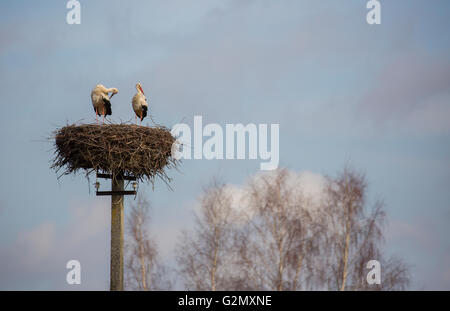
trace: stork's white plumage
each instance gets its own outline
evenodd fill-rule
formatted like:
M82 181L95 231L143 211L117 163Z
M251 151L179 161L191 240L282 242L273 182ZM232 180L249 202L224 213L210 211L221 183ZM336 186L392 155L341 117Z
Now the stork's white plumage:
M91 91L91 98L94 109L96 116L97 124L98 122L97 116L103 115L103 122L106 115L111 115L112 111L110 99L111 99L113 95L118 93L118 90L115 88L107 88L103 85L99 84ZM112 93L109 97L108 93Z
M137 83L136 86L137 93L133 96L132 101L132 103L133 109L136 115L136 124L137 122L137 118L139 117L142 124L142 121L147 115L148 106L146 97L145 96L140 83Z

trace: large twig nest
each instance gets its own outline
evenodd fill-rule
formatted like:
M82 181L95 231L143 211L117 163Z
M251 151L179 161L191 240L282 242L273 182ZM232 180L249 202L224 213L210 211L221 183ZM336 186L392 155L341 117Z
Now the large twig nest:
M55 145L55 156L51 167L59 173L63 171L59 176L75 173L80 170L85 170L87 176L94 171L112 174L114 178L120 175L130 175L135 177L139 180L153 182L156 176L160 177L164 182L169 182L170 178L166 174L165 169L175 167L179 161L171 157L172 146L175 140L168 129L164 127L148 127L131 124L107 124L101 125L91 124L77 125L73 124L54 131Z

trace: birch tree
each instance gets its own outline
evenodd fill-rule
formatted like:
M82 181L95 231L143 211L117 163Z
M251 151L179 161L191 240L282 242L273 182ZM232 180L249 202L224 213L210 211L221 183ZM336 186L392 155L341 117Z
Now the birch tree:
M150 216L151 206L147 199L141 194L139 194L135 203L131 204L130 212L127 218L126 252L125 271L126 288L136 290L162 290L171 288L171 284L167 270L159 261L156 242L151 237L149 230L151 220Z
M178 269L185 284L188 290L223 290L227 289L227 280L226 266L230 261L229 255L231 251L231 237L232 227L230 219L232 211L230 205L231 201L225 190L225 185L214 180L204 191L196 216L196 225L194 231L185 231L177 248L177 257Z
M323 221L327 227L325 243L322 247L327 250L327 262L328 270L327 277L328 289L335 290L363 290L402 289L406 287L409 282L408 269L402 261L391 258L386 260L382 250L384 238L383 231L386 218L383 201L377 201L369 207L366 200L367 186L365 175L347 167L335 178L329 178L324 195ZM384 286L369 286L366 281L367 270L366 265L371 260L382 262Z
M292 290L305 289L311 286L313 278L311 274L312 259L314 255L318 255L318 226L316 226L312 202L302 193L301 185L292 184L289 177L290 173L286 170L277 170L271 174L254 179L250 181L248 194L250 207L253 213L245 229L240 235L239 246L242 263L241 267L248 270L240 274L246 275L247 282L251 283L250 288L258 290Z
M251 177L240 189L243 199L240 205L241 213L235 214L235 193L228 191L226 185L216 183L207 188L201 198L194 231L185 232L177 248L178 270L188 290L398 290L407 288L410 279L407 265L400 258L389 257L383 252L384 228L386 216L382 200L369 205L367 201L367 183L364 175L346 167L337 177L325 179L318 192L312 197L306 194L301 183L296 180L296 173L283 169ZM367 263L372 260L380 261L382 272L381 284L367 284Z

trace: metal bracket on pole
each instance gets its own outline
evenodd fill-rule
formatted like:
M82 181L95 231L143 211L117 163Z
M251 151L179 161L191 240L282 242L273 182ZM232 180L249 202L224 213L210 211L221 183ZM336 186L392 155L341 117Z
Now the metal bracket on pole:
M102 191L98 191L98 188L95 195L100 196L125 195L137 195L137 191L135 190L124 190ZM127 175L122 175L117 177L117 179L122 180L132 181L136 181L136 177ZM97 178L112 179L113 179L112 174L96 173Z
M125 191L97 191L96 194L98 196L118 195L136 195L137 193L136 191L132 190L127 190Z

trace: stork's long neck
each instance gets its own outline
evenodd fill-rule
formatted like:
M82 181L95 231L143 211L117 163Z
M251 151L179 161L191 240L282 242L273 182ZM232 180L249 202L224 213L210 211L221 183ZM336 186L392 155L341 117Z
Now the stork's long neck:
M144 95L144 93L140 85L137 85L136 88L138 93Z

